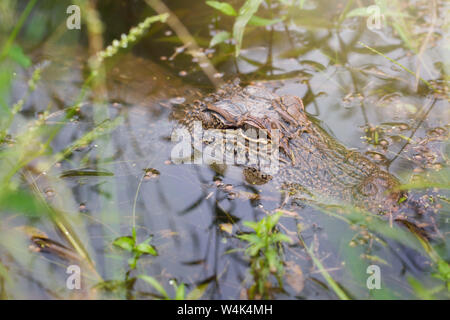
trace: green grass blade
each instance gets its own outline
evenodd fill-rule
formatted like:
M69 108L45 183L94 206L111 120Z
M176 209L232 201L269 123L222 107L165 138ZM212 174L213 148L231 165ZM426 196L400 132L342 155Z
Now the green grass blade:
M302 237L299 232L298 236L301 242L307 251L307 252L327 282L336 294L341 300L350 300L350 299L347 295L340 287L337 283L331 276L321 263L319 259L316 258L313 252L313 245L312 243L310 248L307 247Z
M406 67L395 60L387 56L373 48L360 41L359 40L359 44L363 46L374 53L375 53L385 58L401 68L411 74L415 77L416 75L416 73ZM429 88L435 92L436 92L436 89L427 81L421 77L418 78Z
M240 8L238 17L237 17L233 27L233 37L236 42L236 46L235 57L239 56L242 43L243 36L245 28L247 24L252 17L257 11L259 7L263 0L247 0L241 8Z

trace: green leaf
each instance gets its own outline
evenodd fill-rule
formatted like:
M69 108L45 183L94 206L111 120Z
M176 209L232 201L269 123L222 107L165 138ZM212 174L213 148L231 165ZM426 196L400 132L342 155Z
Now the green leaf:
M159 255L158 254L155 248L151 245L144 243L140 243L136 248L137 251L144 254L149 254L155 256Z
M253 234L248 234L238 235L237 237L242 240L246 241L252 244L257 244L262 242L262 241L256 234L252 233Z
M278 212L274 214L267 217L266 216L267 221L267 223L266 221L269 230L271 230L275 227L282 215L282 213L280 212Z
M133 238L129 236L122 236L124 237L120 237L114 240L113 245L114 245L123 249L130 252L133 251L134 245L135 247L135 242Z
M441 276L442 276L445 281L449 281L450 279L450 265L446 262L443 260L439 260L438 263L438 269Z
M247 0L241 8L240 8L238 17L237 17L233 27L233 37L236 42L236 49L235 53L236 57L239 56L242 43L243 36L245 28L248 22L257 11L259 7L263 0Z
M247 252L249 256L253 257L257 255L262 248L263 250L264 244L262 241L261 243L251 246L247 249Z
M273 242L286 242L290 243L292 242L291 238L284 234L280 233L275 233L277 234L273 235Z
M199 285L188 294L186 298L188 300L198 300L202 297L206 290L209 284L210 283L204 283Z
M209 46L210 47L212 47L229 39L230 39L231 35L229 32L225 31L221 31L215 35L214 36L211 40Z
M279 22L283 21L283 19L267 19L256 16L253 16L248 22L249 25L256 26L269 26Z
M31 193L24 190L18 190L7 188L3 188L0 195L0 209L3 211L10 211L20 213L32 217L37 217L45 215L49 213L48 207L44 205L41 201Z
M166 299L170 299L167 293L162 285L154 278L150 276L144 275L140 275L137 277L145 281L149 284L155 289Z
M244 221L243 224L245 226L254 230L258 229L259 225L259 223L255 222L248 221Z
M31 66L31 61L29 57L25 55L21 47L16 45L15 45L10 48L10 49L8 53L8 56L13 60L23 67L27 68Z
M352 10L346 14L346 18L351 17L357 17L355 16L362 17L366 17L372 14L368 9L367 7L362 7L360 8L356 8Z
M425 300L433 300L434 298L431 292L424 287L421 283L412 277L411 276L407 279L410 285L418 297Z
M184 283L181 283L181 286L180 284L176 290L175 299L176 300L184 300L185 298L185 288Z
M212 7L226 15L231 16L236 16L237 14L234 8L229 4L224 2L214 1L206 1L206 4Z

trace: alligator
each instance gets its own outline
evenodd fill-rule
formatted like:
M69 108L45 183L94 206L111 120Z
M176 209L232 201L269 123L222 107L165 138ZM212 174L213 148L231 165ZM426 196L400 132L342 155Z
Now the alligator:
M196 100L186 107L184 117L179 120L179 126L185 126L192 133L194 121L200 121L203 129L237 129L241 136L245 136L249 129L259 129L266 130L270 141L270 130L279 129L279 171L274 175L265 174L256 165L244 167L244 176L247 182L255 184L272 183L293 199L305 199L327 204L349 204L376 213L393 213L398 211L399 205L406 197L406 192L395 190L401 184L398 179L358 152L346 148L320 126L317 120L307 114L301 99L295 96L278 96L263 86L258 84L241 87L238 82L226 84L217 91L201 100ZM245 145L249 147L249 140Z

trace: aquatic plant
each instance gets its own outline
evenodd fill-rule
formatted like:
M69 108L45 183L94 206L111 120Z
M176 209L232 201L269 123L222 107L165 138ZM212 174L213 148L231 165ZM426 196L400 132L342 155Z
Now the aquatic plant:
M253 230L251 233L238 235L238 238L248 243L245 253L250 259L250 271L253 277L253 284L248 291L248 296L252 299L257 297L261 298L269 298L271 294L272 288L269 277L272 275L276 278L280 287L284 286L283 285L282 277L284 273L282 249L282 242L291 243L291 239L287 236L277 230L277 224L282 215L281 211L274 214L267 216L257 222L245 221L243 225Z

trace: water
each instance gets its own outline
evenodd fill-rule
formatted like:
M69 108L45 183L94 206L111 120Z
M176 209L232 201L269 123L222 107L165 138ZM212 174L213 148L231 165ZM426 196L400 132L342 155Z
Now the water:
M67 159L54 164L35 181L40 190L52 190L51 204L63 210L93 259L97 270L104 280L124 280L128 255L111 245L118 236L130 235L134 219L140 241L152 236L151 244L158 248L158 257L143 256L132 275L145 274L156 277L171 294L171 281L187 283L189 292L200 283L209 283L203 299L228 299L245 298L245 288L250 287L249 263L242 251L227 251L246 248L235 232L245 230L241 221L258 221L281 204L282 196L268 185L250 186L242 178L240 167L214 168L201 165L175 165L170 162L172 121L169 114L178 107L176 102L213 91L213 87L186 51L173 55L181 44L165 24L157 24L150 30L150 35L137 44L108 79L109 98L105 104L95 100L97 93L89 91L75 120L64 126L51 144L53 154L61 151L106 118L121 119L120 124L105 135L75 150ZM234 60L230 47L223 44L211 50L209 56L225 80L239 78L244 82L263 81L279 95L288 94L301 97L309 114L317 118L323 126L347 147L368 155L381 154L385 162L374 156L383 168L407 182L416 167L424 163L414 158L413 144L407 144L407 136L417 142L437 127L447 130L450 117L447 98L431 92L423 83L385 58L364 48L360 42L374 48L412 70L419 70L422 78L444 88L448 51L445 47L445 2L437 1L439 12L433 27L437 30L420 54L414 54L388 23L375 30L368 29L366 18L348 18L337 24L347 2L306 1L304 9L286 9L275 3L271 12L265 5L264 14L285 15L285 20L270 27L249 27L245 34L242 55ZM294 244L285 247L285 259L288 263L285 292L276 294L275 298L336 299L335 295L296 238L296 223L303 224L303 237L308 245L314 244L314 252L331 275L354 298L384 297L403 298L415 297L407 278L413 277L427 284L432 283L430 261L425 254L380 234L370 238L365 232L309 206L302 205L295 208L281 220L281 230L293 238ZM57 111L74 103L87 74L75 66L86 61L87 39L83 32L71 31L53 43L36 47L26 34L19 38L36 65L50 64L43 72L43 79L24 107L19 120L14 123L16 132L49 107L54 114L47 124L55 127L65 114ZM5 293L11 297L40 298L73 297L74 293L65 288L65 261L48 254L30 253L13 241L3 249L2 262L18 271ZM202 46L210 40L212 31L231 28L233 19L215 14L202 0L187 4L183 1L171 1L168 5ZM126 11L119 5L101 3L102 17L105 22L105 41L115 39L142 18L139 12L153 14L144 4L126 5ZM422 40L428 29L431 17L425 1L398 1L400 5L417 8L413 12ZM19 215L11 217L2 224L3 230L32 221L52 239L65 242L46 219L25 219ZM366 288L366 267L371 264L381 265L384 290L377 292ZM18 69L14 83L12 101L22 97L30 72ZM379 134L388 142L387 147L366 143L364 130L378 126L386 130ZM112 172L113 176L90 176L60 177L63 171L86 168ZM445 140L431 143L438 156L429 167L438 164L446 169ZM146 298L145 292L156 293L152 287L139 280L130 294L136 298ZM48 156L30 163L38 171L51 162ZM437 216L445 241L449 222ZM33 15L49 14L50 7L35 8ZM448 251L443 240L438 252L448 259ZM157 170L158 174L144 177L147 169ZM259 194L259 200L249 199L246 194ZM227 188L240 196L230 198ZM2 239L10 239L6 230ZM353 239L357 247L349 245ZM115 297L126 297L118 292Z

